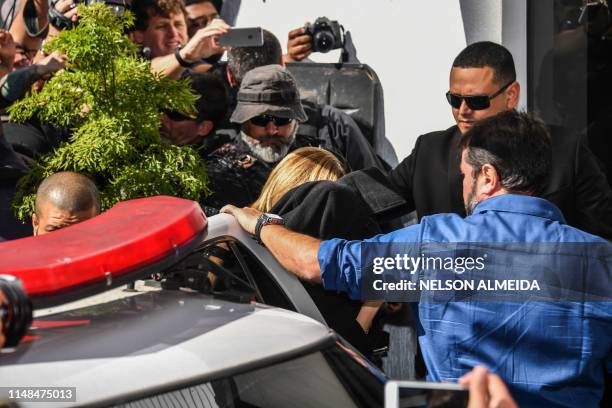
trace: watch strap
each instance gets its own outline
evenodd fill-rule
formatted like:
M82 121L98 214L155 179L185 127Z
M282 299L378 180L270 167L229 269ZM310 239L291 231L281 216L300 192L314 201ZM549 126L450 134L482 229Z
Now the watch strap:
M174 53L175 57L179 64L181 66L185 68L191 68L196 64L193 62L188 62L184 60L180 54L181 47L180 46L176 48Z
M284 225L284 221L280 216L275 217L271 217L268 213L263 213L258 217L255 229L255 239L261 243L261 231L264 226L272 224L277 225Z

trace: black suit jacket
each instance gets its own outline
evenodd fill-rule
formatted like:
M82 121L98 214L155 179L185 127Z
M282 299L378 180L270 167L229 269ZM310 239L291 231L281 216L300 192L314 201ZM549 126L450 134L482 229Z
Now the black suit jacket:
M552 143L552 167L551 176L542 196L556 204L562 211L568 224L612 241L612 192L593 154L586 146L583 139L564 131L560 128L550 128ZM453 126L447 130L429 133L419 137L411 154L389 173L389 180L394 189L406 200L406 211L416 210L419 219L425 216L438 213L455 213L466 216L462 196L462 180L459 168L460 158L459 142L461 135L457 127Z

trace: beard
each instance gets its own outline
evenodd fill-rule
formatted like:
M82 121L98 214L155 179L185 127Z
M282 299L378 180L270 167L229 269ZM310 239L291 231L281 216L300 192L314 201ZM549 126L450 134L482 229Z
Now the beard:
M476 179L474 179L473 184L472 184L470 193L468 195L466 202L464 203L466 214L468 216L472 214L475 208L479 203L479 201L475 198L476 194Z
M291 136L287 138L274 138L279 141L279 143L266 146L261 145L260 141L247 135L247 134L241 131L241 138L249 147L252 153L256 158L269 164L276 163L283 159L288 153L290 148L294 141L297 130L297 126L294 126Z

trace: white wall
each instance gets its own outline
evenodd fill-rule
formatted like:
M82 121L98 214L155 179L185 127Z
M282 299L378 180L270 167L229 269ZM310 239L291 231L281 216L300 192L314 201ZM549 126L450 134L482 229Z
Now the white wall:
M351 31L360 61L369 65L376 71L382 83L385 97L386 131L387 137L394 146L400 160L410 153L416 139L420 134L449 127L454 121L444 95L448 88L448 76L454 57L466 44L459 0L265 0L243 0L236 23L237 27L262 26L277 35L285 51L287 34L289 30L322 16L338 20L346 29ZM318 62L337 62L339 55L338 51L325 54L313 54L312 59Z

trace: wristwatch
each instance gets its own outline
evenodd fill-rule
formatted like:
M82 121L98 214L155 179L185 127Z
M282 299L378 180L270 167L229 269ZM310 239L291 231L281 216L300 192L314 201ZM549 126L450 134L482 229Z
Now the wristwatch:
M269 225L284 225L285 223L283 218L275 214L263 213L258 217L255 229L255 237L257 241L261 243L261 231L264 226Z

